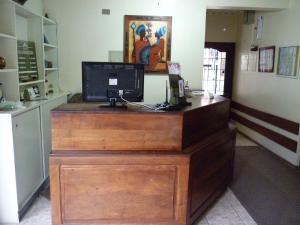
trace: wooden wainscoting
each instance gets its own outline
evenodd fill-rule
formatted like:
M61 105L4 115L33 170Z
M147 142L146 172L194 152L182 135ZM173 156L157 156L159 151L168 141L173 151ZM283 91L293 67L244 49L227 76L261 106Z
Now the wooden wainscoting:
M255 118L287 131L293 134L299 135L299 123L295 122L267 113L248 107L236 102L232 102L231 107L236 110L251 116ZM234 112L231 112L231 118L241 124L251 129L273 141L278 144L295 153L296 153L297 149L297 141L294 140L281 134L263 126L247 119L240 115Z
M232 108L256 118L273 125L287 131L292 133L298 135L299 131L299 123L292 121L267 113L257 110L253 108L248 107L236 102L232 101L231 104L231 106Z

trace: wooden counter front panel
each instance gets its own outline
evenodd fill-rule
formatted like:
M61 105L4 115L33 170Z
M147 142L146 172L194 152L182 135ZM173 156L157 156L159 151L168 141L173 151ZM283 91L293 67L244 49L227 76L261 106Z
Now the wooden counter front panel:
M204 107L200 108L190 111L185 112L183 122L183 148L187 147L201 140L218 131L228 127L229 116L230 108L230 101L226 100L221 102Z
M136 166L116 165L112 166L102 165L96 166L62 166L61 171L61 182L63 213L63 221L69 222L74 221L117 220L124 221L134 221L142 218L146 221L161 220L175 220L174 209L175 192L176 188L175 184L176 170L176 166Z
M154 114L132 114L118 114L84 113L52 112L52 150L107 150L111 151L116 150L157 150L162 151L166 150L173 151L180 151L182 143L182 116L174 114L170 115Z
M61 210L59 213L61 218L59 223L53 223L53 225L70 224L93 224L106 225L110 224L127 225L131 224L140 225L186 225L186 219L187 188L188 170L188 160L183 157L177 159L178 163L173 165L168 165L167 158L173 158L161 156L159 162L151 162L151 157L137 157L131 164L130 160L126 160L127 165L108 165L102 164L104 160L110 161L110 157L104 156L98 158L98 164L94 164L97 159L97 157L92 164L88 159L85 163L90 165L84 165L84 157L78 160L79 165L53 165L53 159L51 169L54 173L59 168L59 174L56 178L52 176L56 181L51 180L55 186L54 190L60 189L60 192L52 193L53 201L60 202ZM161 158L166 158L164 165L159 165ZM76 163L76 158L72 163ZM69 156L67 160L71 160Z
M189 219L189 224L199 217L216 197L223 192L228 185L232 177L233 173L234 148L235 144L235 131L232 131L232 135L226 139L216 140L215 142L196 152L191 155L190 177L189 184L189 213L188 211Z

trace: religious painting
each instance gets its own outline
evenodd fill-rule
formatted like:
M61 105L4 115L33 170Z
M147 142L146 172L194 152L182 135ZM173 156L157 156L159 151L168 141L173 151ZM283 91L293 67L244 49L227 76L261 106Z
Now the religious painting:
M145 65L145 73L152 73L161 74L168 73L167 61L170 61L171 55L171 41L172 17L141 16L125 15L124 34L124 62L129 63L140 63Z

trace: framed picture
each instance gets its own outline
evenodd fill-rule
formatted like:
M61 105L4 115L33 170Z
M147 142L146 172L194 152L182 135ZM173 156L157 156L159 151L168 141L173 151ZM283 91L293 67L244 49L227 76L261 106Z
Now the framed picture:
M129 63L141 63L145 65L145 73L157 73L159 74L168 73L167 61L169 61L171 57L171 44L172 22L172 17L144 16L125 15L124 32L124 62Z
M299 46L292 46L288 47L283 47L279 48L279 52L277 70L277 74L282 76L295 77L297 76L298 61L299 53Z
M179 75L181 75L181 68L179 63L177 62L172 62L168 61L167 63L168 67L168 74Z
M275 50L275 46L268 46L270 47L265 47L259 48L259 59L258 68L258 72L263 72L270 73L274 72L274 66Z

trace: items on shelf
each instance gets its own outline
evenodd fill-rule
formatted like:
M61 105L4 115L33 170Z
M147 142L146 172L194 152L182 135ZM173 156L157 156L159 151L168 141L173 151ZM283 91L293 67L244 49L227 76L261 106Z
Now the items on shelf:
M17 41L18 57L19 77L20 82L26 82L33 81L38 79L38 71L36 53L35 47L35 43L30 41L25 41L19 40Z
M53 64L52 61L45 60L45 68L53 68Z
M54 93L54 88L53 84L49 84L48 86L48 90L47 94L51 95L52 94Z
M40 92L38 86L34 85L36 86L32 86L25 89L23 94L23 98L26 102L27 101L33 100L40 97Z
M50 44L48 40L48 39L44 33L44 43L46 44Z
M4 96L1 86L3 86L3 84L4 83L0 82L0 103L4 101Z
M4 57L2 56L0 56L0 69L4 69L6 66L6 62Z

